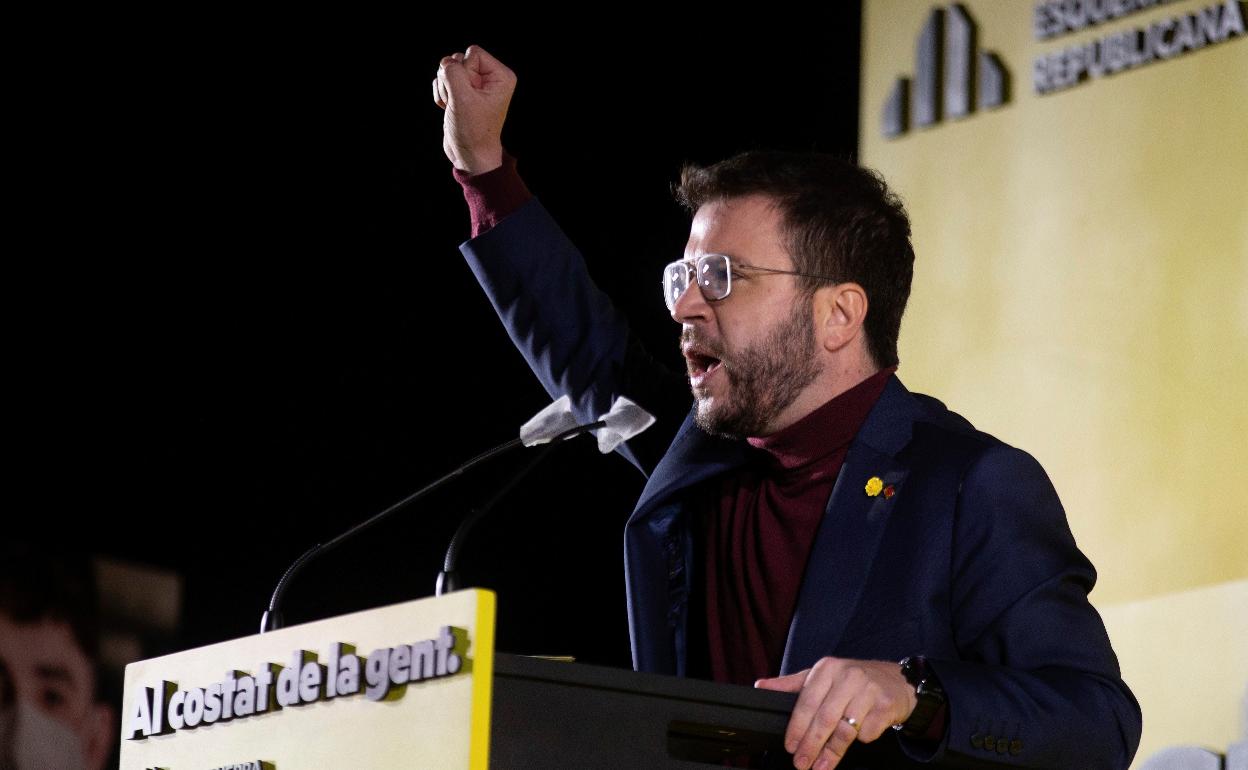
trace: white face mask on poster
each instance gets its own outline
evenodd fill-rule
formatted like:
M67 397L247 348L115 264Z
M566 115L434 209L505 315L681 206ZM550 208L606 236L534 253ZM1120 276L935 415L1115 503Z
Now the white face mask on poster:
M0 768L18 770L82 770L86 767L81 739L72 729L33 706L19 700L15 705L9 730L0 726L0 733L10 733L4 737L9 740L0 741Z

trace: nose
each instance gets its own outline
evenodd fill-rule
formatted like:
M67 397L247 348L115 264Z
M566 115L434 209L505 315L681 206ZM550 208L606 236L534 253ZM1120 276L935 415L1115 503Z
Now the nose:
M687 324L697 320L708 320L712 309L702 293L695 280L691 280L682 294L678 297L673 306L671 313L673 320L682 324Z

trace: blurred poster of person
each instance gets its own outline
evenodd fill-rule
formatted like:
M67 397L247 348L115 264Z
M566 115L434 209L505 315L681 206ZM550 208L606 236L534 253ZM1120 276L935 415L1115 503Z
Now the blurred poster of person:
M31 770L54 767L63 770L99 770L107 766L113 754L116 729L114 708L99 697L98 655L99 645L98 601L91 563L86 559L50 553L20 542L0 544L0 770Z

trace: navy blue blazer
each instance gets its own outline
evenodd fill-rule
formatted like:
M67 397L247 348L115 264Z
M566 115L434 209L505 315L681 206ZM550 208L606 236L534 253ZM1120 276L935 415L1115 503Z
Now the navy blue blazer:
M1076 546L1054 488L1034 458L979 431L934 398L908 392L894 375L851 445L818 530L787 637L780 674L807 669L823 656L897 660L913 653L928 656L949 697L946 737L936 749L901 742L910 759L1060 768L1126 768L1138 745L1141 727L1139 705L1123 681L1100 616L1087 600L1096 572ZM619 450L649 478L625 531L626 585L634 665L638 670L683 675L689 671L690 600L701 587L691 502L695 488L747 462L748 444L712 437L694 425L685 378L656 364L633 339L626 323L587 274L583 258L536 199L460 248L517 346L552 397L569 394L582 421L594 420L621 393L655 413L659 424ZM870 477L880 477L896 494L869 496L864 487Z

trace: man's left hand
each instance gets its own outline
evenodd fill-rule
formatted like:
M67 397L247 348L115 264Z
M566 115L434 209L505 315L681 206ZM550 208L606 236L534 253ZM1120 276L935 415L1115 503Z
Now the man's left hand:
M914 687L905 680L897 662L856 660L825 657L809 669L781 677L758 680L754 685L759 688L800 693L789 722L784 741L786 751L794 755L794 765L799 770L829 770L838 764L854 741L872 742L892 725L905 722L917 704Z

